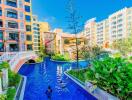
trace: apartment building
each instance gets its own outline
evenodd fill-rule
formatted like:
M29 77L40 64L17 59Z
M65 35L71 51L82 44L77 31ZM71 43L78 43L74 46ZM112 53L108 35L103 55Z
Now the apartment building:
M105 48L109 47L108 46L109 40L109 20L107 19L104 20L99 22L97 22L96 27L96 44Z
M85 23L84 30L84 34L86 38L87 42L87 45L95 45L96 43L96 18L93 18L89 20Z
M56 51L54 52L61 54L62 54L62 40L61 35L63 34L63 30L60 28L56 28L56 30L55 28L53 32L56 34Z
M26 34L26 40L25 45L26 43L26 50L29 51L33 50L33 39L34 41L33 37L32 24L32 13L31 0L25 0L24 4L25 12L24 11L25 16L25 20Z
M22 0L0 0L0 54L2 54L4 52L10 52L25 51L25 31L26 33L25 28L25 16L24 11L25 13L24 5L24 1Z
M32 18L33 22L32 20L32 24L33 35L34 39L33 37L34 41L33 39L34 46L34 50L35 52L39 52L40 48L40 26L38 21L38 17L35 15L33 15Z
M52 32L44 32L43 37L44 35L43 39L44 37L44 45L46 49L46 52L49 54L55 53L56 47L56 33Z
M84 30L85 31L85 35L87 39L90 44L94 44L95 43L97 45L104 47L104 48L108 48L113 42L113 41L126 38L131 37L132 37L132 9L131 7L129 8L124 8L108 16L109 17L101 21L97 22L96 23L96 19L94 18L91 19L86 22Z
M132 21L132 8L124 8L116 12L109 16L109 41L111 45L112 41L114 41L120 39L127 38L132 35L132 25L131 27Z
M46 32L50 32L50 26L48 22L39 22L40 32L40 47L45 46L45 38L43 37L45 37L44 33Z

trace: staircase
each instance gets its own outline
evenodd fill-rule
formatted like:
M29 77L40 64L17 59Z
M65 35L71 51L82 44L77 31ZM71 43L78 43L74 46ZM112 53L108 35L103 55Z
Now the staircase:
M16 73L18 72L22 65L26 62L31 59L34 60L37 58L37 54L36 56L35 52L31 51L26 51L24 52L16 52L12 53L8 52L4 53L1 57L0 55L0 63L3 61L8 61L11 69L13 71Z

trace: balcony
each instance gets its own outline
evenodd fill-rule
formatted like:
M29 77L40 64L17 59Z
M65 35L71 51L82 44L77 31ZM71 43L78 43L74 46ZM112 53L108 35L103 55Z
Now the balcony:
M30 0L26 0L24 1L30 3Z
M31 25L26 25L26 31L31 32Z
M7 0L6 3L7 5L13 7L17 7L17 1L15 0Z
M8 22L8 28L13 28L18 29L18 23L16 22Z
M27 35L26 38L27 41L32 41L32 35Z
M0 8L0 16L2 16L2 10Z
M19 37L18 33L9 33L9 40L18 41L19 41Z
M0 52L4 52L4 44L2 43L0 43Z
M0 27L3 27L3 23L1 19L0 22Z
M11 52L15 52L19 51L19 45L17 44L9 44L9 51Z
M7 10L7 15L6 16L10 18L14 18L17 19L18 18L17 11L10 9Z
M3 38L3 31L0 31L0 39L2 42Z
M32 51L33 50L32 45L33 44L29 44L28 46L27 44L27 49L28 51Z

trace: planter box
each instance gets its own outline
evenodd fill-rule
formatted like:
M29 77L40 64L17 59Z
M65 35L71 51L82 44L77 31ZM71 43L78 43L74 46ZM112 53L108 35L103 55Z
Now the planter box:
M120 99L110 94L103 90L98 87L96 87L92 84L88 82L85 82L85 86L88 91L97 97L98 97L99 100L118 100Z
M110 94L103 90L98 87L96 87L92 84L90 82L86 82L84 83L76 78L76 77L73 76L68 74L66 70L65 75L72 80L81 87L85 90L90 94L97 98L97 99L102 100L118 100L120 99Z

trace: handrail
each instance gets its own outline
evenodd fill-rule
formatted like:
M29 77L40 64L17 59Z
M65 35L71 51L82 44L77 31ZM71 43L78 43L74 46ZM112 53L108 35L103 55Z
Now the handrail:
M12 59L13 56L17 54L16 52L10 53L12 52L6 52L1 56L0 57L0 62L6 61Z
M18 64L20 60L25 60L25 61L29 59L31 59L29 58L35 56L36 57L37 56L35 52L33 51L24 51L22 52L6 52L1 56L0 57L0 63L4 61L9 61L9 63L11 70L13 70L17 64Z
M20 52L15 55L10 61L9 63L12 71L16 65L17 65L19 61L25 59L25 60L30 58L32 56L36 56L35 52L31 51L26 51L28 52Z

